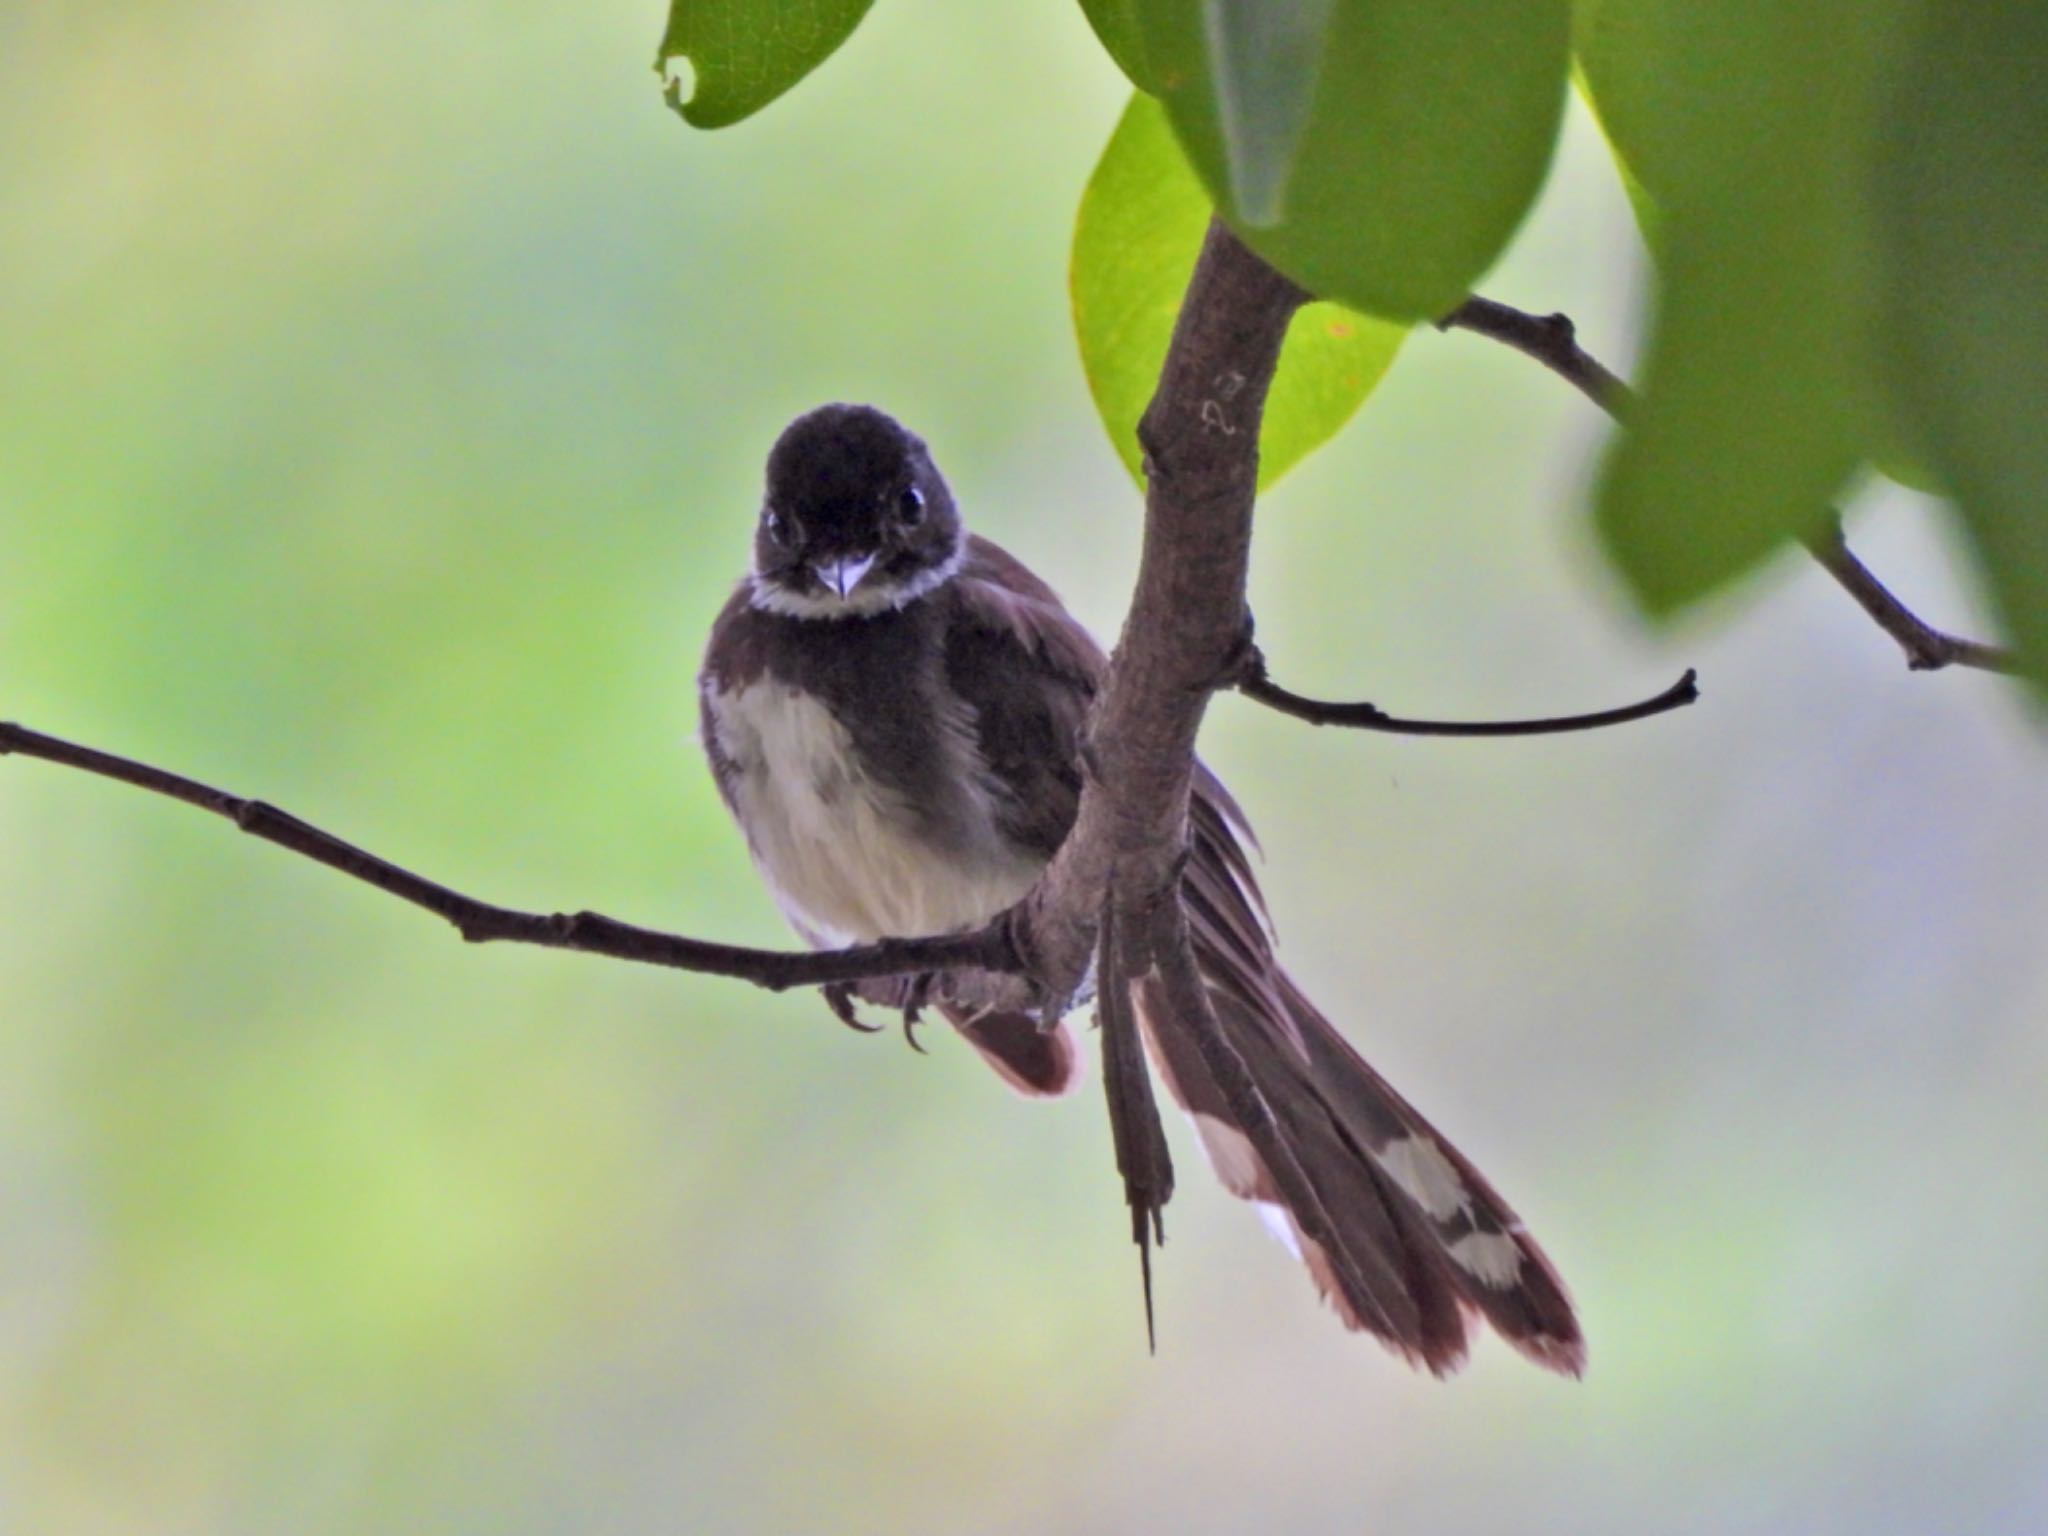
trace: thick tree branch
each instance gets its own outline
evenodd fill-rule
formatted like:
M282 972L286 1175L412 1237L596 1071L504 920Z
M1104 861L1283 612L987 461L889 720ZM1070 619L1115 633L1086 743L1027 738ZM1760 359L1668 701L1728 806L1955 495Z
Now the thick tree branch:
M0 721L0 755L19 754L83 770L214 812L252 835L302 855L442 917L469 942L507 941L575 951L750 981L769 990L961 968L998 974L1019 969L1005 918L973 933L898 940L834 951L784 952L714 943L638 927L592 912L542 914L503 908L457 892L356 847L265 802L237 797L183 776Z
M1161 1236L1160 1213L1172 1191L1172 1174L1131 1009L1130 987L1164 986L1169 1013L1186 1029L1259 1154L1282 1182L1310 1236L1327 1240L1331 1224L1210 1006L1188 943L1179 903L1196 735L1212 693L1236 680L1250 628L1245 602L1262 411L1289 322L1307 296L1212 220L1178 317L1158 388L1138 427L1147 470L1146 525L1135 592L1109 671L1088 718L1087 776L1075 827L1020 910L1019 939L1034 976L1056 1000L1078 988L1093 945L1098 947L1098 984L1112 1130L1141 1260L1149 1339L1152 1326L1149 1247Z
M1329 702L1298 695L1270 681L1262 653L1252 646L1247 652L1235 686L1240 693L1275 710L1314 725L1331 725L1394 734L1446 737L1510 737L1566 733L1613 726L1644 719L1689 705L1698 699L1697 673L1689 668L1676 683L1657 695L1625 706L1584 714L1505 721L1430 721L1391 716L1369 702Z
M1899 644L1912 670L1936 670L1953 665L2005 673L2017 672L2016 658L2003 648L1950 635L1925 623L1893 593L1847 548L1837 516L1831 514L1826 530L1803 541L1811 554L1885 632ZM1537 316L1476 295L1438 323L1439 330L1462 329L1497 340L1541 362L1618 420L1625 419L1635 397L1627 384L1586 352L1578 342L1574 323L1564 314Z
M1249 627L1245 597L1262 412L1288 322L1307 295L1243 246L1218 220L1212 222L1183 302L1156 393L1138 427L1148 469L1145 532L1133 602L1088 726L1090 771L1075 827L1023 909L1018 940L1032 973L1055 998L1071 995L1088 968L1103 892L1114 883L1119 919L1134 919L1173 887L1184 842L1195 737L1212 691L1230 683Z

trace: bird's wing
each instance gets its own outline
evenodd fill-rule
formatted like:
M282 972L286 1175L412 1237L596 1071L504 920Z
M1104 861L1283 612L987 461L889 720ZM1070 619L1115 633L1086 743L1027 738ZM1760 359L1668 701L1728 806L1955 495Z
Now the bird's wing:
M996 796L1000 828L1007 837L1042 860L1050 860L1076 819L1082 781L1078 742L1086 714L1107 662L1091 634L1063 608L1056 595L1017 561L991 542L974 536L962 571L952 584L944 647L944 682L949 692L969 706L978 755Z
M719 741L712 701L717 694L739 691L759 676L763 666L761 647L744 583L730 597L715 622L698 677L699 729L701 742L721 798L736 820L740 814L734 785L735 769Z
M981 768L994 794L1001 834L1040 859L1049 861L1075 820L1082 783L1078 738L1107 660L1093 638L1062 606L1055 593L997 544L970 536L964 569L948 587L943 652L943 685L965 706ZM1079 1082L1082 1057L1065 1024L1047 1032L1032 1015L1018 1012L975 1013L941 1004L947 1015L1011 1086L1034 1096L1059 1095Z

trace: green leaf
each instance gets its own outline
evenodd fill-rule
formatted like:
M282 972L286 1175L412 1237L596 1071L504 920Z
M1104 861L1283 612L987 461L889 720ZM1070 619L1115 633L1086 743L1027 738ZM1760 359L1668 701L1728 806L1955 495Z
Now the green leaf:
M1081 8L1102 46L1126 77L1139 89L1157 94L1157 89L1143 50L1143 41L1136 14L1137 0L1080 0Z
M1944 484L1930 467L1928 461L1914 449L1895 440L1890 446L1874 449L1870 466L1880 474L1900 485L1929 496L1946 497L1948 493Z
M1579 0L1574 25L1582 77L1620 160L1652 205L1661 290L1637 406L1609 458L1596 513L1605 545L1647 609L1662 614L1717 589L1823 521L1830 499L1864 457L1889 447L1892 436L1873 382L1874 339L1869 330L1873 249L1864 189L1880 84L1910 0L1715 0Z
M1862 457L1858 416L1846 406L1840 354L1842 316L1797 273L1816 259L1722 225L1696 230L1674 220L1664 237L1663 292L1635 408L1608 461L1596 512L1603 543L1647 611L1662 615L1706 594L1748 570L1798 535L1823 527L1831 498Z
M1257 8L1212 0L1204 14L1210 83L1222 136L1231 206L1248 226L1265 227L1278 223L1296 152L1309 119L1335 0L1266 0Z
M654 66L663 77L665 98L693 127L724 127L748 117L790 89L834 52L850 36L874 0L671 0L669 19ZM695 91L685 102L673 65L685 57L694 69Z
M1994 599L2035 680L2048 686L2048 12L2032 0L1936 0L1889 100L1877 152L1875 188L1880 236L1879 287L1888 383L1918 449L1954 496Z
M1567 78L1569 0L1298 0L1255 7L1229 0L1136 0L1145 51L1182 143L1219 208L1253 248L1314 293L1398 319L1435 319L1455 308L1504 247L1540 188L1556 138Z
M1582 66L1575 66L1574 77L1581 96L1601 130L1614 159L1616 170L1645 246L1654 259L1662 248L1662 216L1653 198L1601 117L1601 104L1586 79ZM1582 12L1591 8L1587 0L1581 0L1575 10L1575 20Z
M1717 174L1725 160L1727 132L1756 104L1745 99L1768 85L1769 59L1758 54L1768 47L1751 0L1728 0L1729 11L1675 0L1575 0L1572 9L1572 38L1581 83L1611 144L1634 182L1655 200Z
M1070 277L1074 319L1088 383L1112 442L1135 478L1143 479L1136 424L1155 390L1179 306L1211 214L1209 199L1176 142L1160 103L1137 94L1120 120L1083 194L1075 231ZM1324 302L1304 306L1291 325L1268 402L1261 437L1260 488L1268 486L1345 424L1389 367L1406 333L1405 328Z

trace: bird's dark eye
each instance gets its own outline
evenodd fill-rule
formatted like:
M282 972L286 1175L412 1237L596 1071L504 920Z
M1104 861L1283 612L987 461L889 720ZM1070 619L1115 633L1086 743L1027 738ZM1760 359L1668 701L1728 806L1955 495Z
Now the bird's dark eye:
M915 484L904 488L898 499L898 518L905 528L915 528L923 521L925 513L925 498L923 493Z
M778 546L787 543L788 530L786 522L780 513L771 509L764 513L762 526L767 538Z

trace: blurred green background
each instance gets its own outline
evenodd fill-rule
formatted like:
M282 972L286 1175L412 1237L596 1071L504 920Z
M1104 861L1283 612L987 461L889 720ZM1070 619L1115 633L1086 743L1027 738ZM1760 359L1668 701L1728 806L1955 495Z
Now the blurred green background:
M1919 677L1815 568L1787 562L1675 638L1646 635L1595 558L1582 507L1606 426L1560 382L1477 338L1419 334L1358 422L1263 505L1254 588L1262 637L1284 682L1420 713L1529 713L1613 704L1701 667L1701 706L1624 732L1499 745L1323 734L1221 699L1204 743L1260 823L1287 952L1314 994L1520 1205L1576 1288L1592 1344L1586 1383L1552 1381L1489 1340L1454 1384L1417 1379L1336 1324L1174 1126L1183 1175L1160 1273L1161 1354L1146 1357L1135 1269L1096 1087L1050 1109L1013 1099L951 1038L927 1059L839 1028L815 1000L540 951L467 950L431 919L182 808L27 760L0 763L0 1529L30 1533L842 1531L2037 1532L2048 1519L2048 775L2015 697L1983 676ZM666 112L649 71L658 6L174 2L0 9L0 714L263 796L477 894L772 944L783 935L696 756L691 681L705 627L743 561L763 451L784 419L826 397L881 402L924 431L973 516L1113 634L1132 569L1137 503L1086 398L1064 308L1071 210L1125 92L1071 4L888 0L824 71L753 123L702 136ZM1579 113L1545 199L1488 292L1577 316L1596 349L1627 365L1644 280L1622 193ZM1929 504L1886 490L1852 524L1863 552L1934 618L1982 627Z

